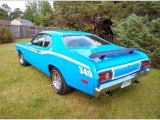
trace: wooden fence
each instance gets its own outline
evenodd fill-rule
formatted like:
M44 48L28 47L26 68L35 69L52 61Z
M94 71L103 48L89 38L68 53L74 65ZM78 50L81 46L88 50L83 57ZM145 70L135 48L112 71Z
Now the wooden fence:
M32 26L25 26L9 25L0 25L0 26L4 26L10 28L15 39L16 38L31 38L33 37L38 33L42 31L49 31L58 30L58 28L56 27L48 27ZM98 34L98 33L96 34L103 38L112 43L119 44L120 44L119 41L118 42L115 35L113 35L111 36L103 34Z
M54 27L46 27L32 26L24 26L10 25L0 25L3 26L10 28L15 39L16 38L30 38L31 37L32 38L33 37L38 33L42 31L49 31L58 30L58 28Z

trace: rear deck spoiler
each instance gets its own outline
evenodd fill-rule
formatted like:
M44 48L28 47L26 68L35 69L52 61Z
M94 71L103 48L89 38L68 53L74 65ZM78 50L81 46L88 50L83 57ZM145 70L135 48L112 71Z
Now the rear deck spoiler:
M102 52L98 52L94 53L89 56L91 59L99 58L102 59L106 56L109 55L117 54L128 53L132 54L133 51L140 50L137 48L124 48L126 49L114 50Z

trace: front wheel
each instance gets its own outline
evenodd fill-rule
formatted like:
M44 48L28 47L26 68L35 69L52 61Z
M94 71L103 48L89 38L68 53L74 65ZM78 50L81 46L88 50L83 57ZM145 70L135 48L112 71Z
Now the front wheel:
M67 85L61 73L57 68L53 67L51 71L51 84L54 90L57 94L62 95L69 93L71 91L71 87Z
M28 66L29 64L24 58L23 54L20 52L19 55L19 61L20 65L24 66Z

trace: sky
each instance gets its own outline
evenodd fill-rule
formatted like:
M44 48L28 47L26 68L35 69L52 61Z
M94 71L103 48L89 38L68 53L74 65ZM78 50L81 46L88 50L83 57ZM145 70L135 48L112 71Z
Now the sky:
M4 1L0 0L0 6L3 4L7 4L11 9L12 12L15 8L20 8L23 12L25 9L25 4L27 1L28 0L20 1L5 1L7 0ZM49 2L51 5L52 6L53 5L53 1L49 1Z

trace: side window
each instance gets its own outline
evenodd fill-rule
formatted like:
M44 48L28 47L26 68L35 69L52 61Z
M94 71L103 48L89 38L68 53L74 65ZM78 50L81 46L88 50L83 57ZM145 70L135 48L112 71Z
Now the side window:
M32 41L32 44L43 47L47 47L51 45L52 43L52 37L48 35L42 34L37 35Z
M43 47L47 47L51 45L52 43L52 37L48 35L44 35L44 42Z
M34 45L41 46L42 48L44 40L44 36L41 34L37 35L34 39L33 37L32 44Z

